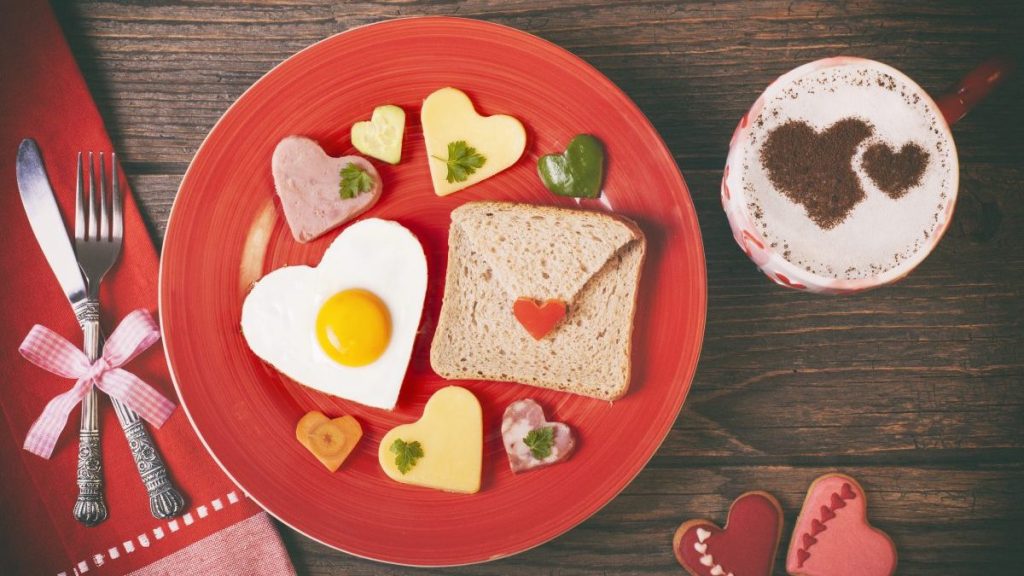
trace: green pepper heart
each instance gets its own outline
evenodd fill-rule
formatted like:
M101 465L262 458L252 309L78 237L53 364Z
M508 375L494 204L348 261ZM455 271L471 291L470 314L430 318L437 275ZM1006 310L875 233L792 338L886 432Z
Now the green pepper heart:
M604 167L604 147L598 139L588 134L579 134L571 140L565 152L561 154L551 154L543 156L538 160L538 173L545 186L556 195L581 198L596 198L600 196Z

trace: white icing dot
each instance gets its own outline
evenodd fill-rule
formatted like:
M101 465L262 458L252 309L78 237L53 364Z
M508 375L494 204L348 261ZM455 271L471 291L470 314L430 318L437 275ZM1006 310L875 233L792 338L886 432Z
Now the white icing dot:
M709 531L702 528L697 528L697 534L699 542L704 542L711 534Z
M713 576L725 576L725 572L722 568L721 565L716 565L710 570L710 574Z
M707 544L705 543L694 543L694 549L701 554L705 554L707 550Z
M700 558L701 565L702 564L709 567L713 565L714 561L712 556L710 555L705 555Z

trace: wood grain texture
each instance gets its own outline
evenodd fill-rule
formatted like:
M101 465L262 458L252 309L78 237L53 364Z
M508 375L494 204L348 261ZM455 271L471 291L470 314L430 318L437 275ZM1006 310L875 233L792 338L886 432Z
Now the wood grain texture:
M669 545L676 525L695 516L723 522L730 501L745 490L766 489L778 496L786 513L784 547L808 485L819 474L837 468L858 477L867 489L872 520L894 538L900 553L899 574L986 574L1015 572L1024 559L1018 536L1024 513L1024 243L1024 120L1024 75L1019 74L954 128L961 160L961 189L954 223L934 254L906 280L892 287L842 299L785 291L767 282L735 245L720 207L718 188L728 140L736 121L769 81L795 65L825 56L849 53L892 63L936 94L994 51L1024 52L1024 13L1019 2L560 2L335 2L278 0L242 5L225 2L58 2L57 11L146 213L155 240L159 242L180 178L206 133L235 98L270 68L306 45L350 27L397 16L439 14L474 17L514 26L562 45L593 64L631 95L661 132L688 180L702 226L710 280L707 337L693 389L677 424L649 466L624 493L586 523L547 545L501 562L440 572L463 574L680 574ZM421 571L372 563L335 552L283 527L285 539L300 574L407 574ZM782 551L776 573L784 573Z

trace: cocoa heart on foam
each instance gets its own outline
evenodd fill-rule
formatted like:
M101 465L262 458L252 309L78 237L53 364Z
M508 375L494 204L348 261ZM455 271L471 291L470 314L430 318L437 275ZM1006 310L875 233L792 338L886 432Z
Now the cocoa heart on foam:
M828 474L817 479L810 487L791 539L786 564L788 573L794 576L889 576L895 572L897 557L895 546L887 535L868 523L866 501L863 488L851 477L840 474Z
M575 449L575 437L571 428L564 423L547 421L541 406L531 399L523 399L512 403L507 407L502 420L502 438L513 474L550 465L567 459ZM531 449L524 440L531 431L550 427L553 431L550 452L546 457L538 458L532 454Z
M918 184L929 162L929 154L917 144L911 142L903 145L899 152L895 152L886 143L876 143L866 149L862 158L862 165L865 172L880 190L893 199L898 199L907 193L910 189Z
M858 145L874 133L871 124L857 118L846 118L835 123L822 132L818 132L804 122L790 121L770 131L761 150L761 161L773 185L785 196L805 209L809 218L826 231L839 225L866 195L853 168L853 159Z
M783 514L778 501L770 494L758 491L745 493L736 499L730 508L725 528L720 528L709 520L701 519L684 522L675 532L673 547L677 560L692 576L767 576L771 574L782 528Z

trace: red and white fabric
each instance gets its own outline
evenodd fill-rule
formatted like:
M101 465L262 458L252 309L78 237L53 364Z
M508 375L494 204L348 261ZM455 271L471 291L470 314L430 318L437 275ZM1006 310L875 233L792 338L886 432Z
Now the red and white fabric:
M109 519L91 529L78 524L71 515L76 497L77 433L80 410L71 410L66 432L57 440L52 457L47 461L21 449L26 434L49 400L68 389L68 379L45 372L18 354L19 345L34 325L41 324L80 347L82 332L31 232L18 195L15 174L16 149L24 137L37 139L66 224L73 221L76 152L113 150L102 121L49 4L39 0L11 0L0 10L0 218L3 225L3 245L0 252L0 450L0 574L64 575L151 574L295 574L282 543L270 519L229 480L205 450L182 410L174 410L159 430L149 427L174 479L189 504L185 515L171 520L155 519L126 441L109 401L100 400L103 463ZM101 286L102 324L108 334L115 323L134 309L157 310L158 256L131 194L125 200L125 241L120 259ZM129 370L167 398L176 398L160 345L151 347L132 359ZM121 155L130 167L130 153Z
M77 380L71 389L56 396L48 402L42 413L29 430L23 447L28 451L44 458L49 459L71 412L94 387L123 403L156 428L161 427L176 407L173 402L133 374L120 367L148 348L160 338L159 328L148 311L140 309L129 313L105 342L100 357L90 363L84 352L50 329L38 324L33 327L19 348L19 352L27 360L53 374Z

